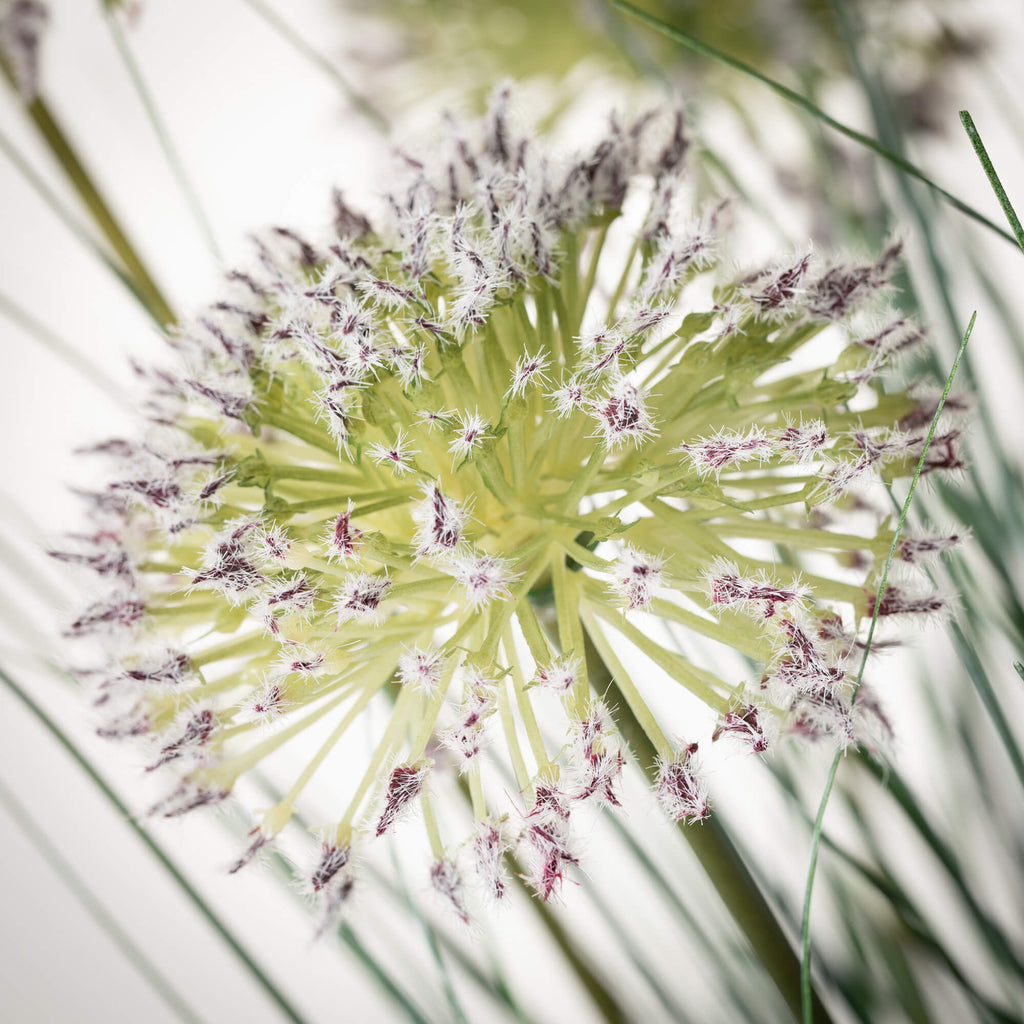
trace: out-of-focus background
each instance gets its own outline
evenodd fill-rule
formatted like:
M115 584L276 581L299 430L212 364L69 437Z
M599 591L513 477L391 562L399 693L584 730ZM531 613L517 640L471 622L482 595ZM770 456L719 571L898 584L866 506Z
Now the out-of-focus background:
M592 119L608 106L637 106L675 89L691 103L697 137L729 173L707 172L721 187L748 190L762 218L749 245L856 244L858 211L881 222L871 203L890 201L943 365L956 343L928 274L926 241L887 165L784 105L762 85L632 26L600 4L578 5L583 27L573 30L565 4L456 4L453 22L438 3L393 2L148 0L119 21L228 264L243 258L248 232L273 223L314 233L328 218L331 186L340 185L352 201L374 204L390 147L319 57L406 133L420 132L445 104L470 106L502 75L523 77L520 105L537 118ZM0 1007L11 1022L172 1021L183 1019L84 905L80 885L186 999L196 1020L264 1022L287 1019L72 760L6 690L0 694L0 783L11 798L0 810ZM87 483L93 467L72 455L75 447L129 429L133 389L129 360L156 358L164 346L152 324L6 155L0 155L0 291L100 368L123 399L123 407L14 320L0 315L2 468L0 472L1 660L98 763L131 809L142 810L148 797L134 754L94 738L88 708L41 670L38 656L55 657L61 618L77 601L41 553L79 514L67 488ZM55 0L42 46L40 75L50 104L176 309L188 311L216 294L218 267L175 181L97 1ZM964 52L906 48L888 70L916 118L910 157L932 177L997 220L1000 213L957 119L959 108L971 109L1012 198L1024 201L1024 127L1019 56L1024 50L1024 5L1003 0L884 5L905 11L889 23L869 4L863 59L870 64L879 49L929 35L937 18L959 30ZM404 1019L351 949L314 941L308 914L267 871L224 877L240 843L219 822L194 816L157 832L184 872L310 1021L384 1021ZM835 33L825 3L700 4L647 6L802 91L813 89L830 114L875 136L878 126ZM1019 467L1021 371L1006 324L1020 318L1024 257L1004 241L944 209L939 244L958 268L978 263L1012 312L1000 318L993 299L966 270L949 281L950 300L961 326L976 307L975 368L986 411ZM895 765L946 826L954 811L943 783L951 752L936 747L932 704L974 700L951 689L960 663L945 629L920 635L873 667L896 729ZM583 1021L593 1012L527 907L518 906L469 940L499 958L531 1019ZM795 823L797 829L772 867L771 885L798 892L807 854L802 821L747 767L714 781L720 806L746 822L754 849ZM571 886L566 911L593 943L643 933L671 912L633 879L636 864L595 842L592 886L612 888L633 918L609 923ZM421 942L404 979L412 992L437 988L426 944L399 905L367 901L355 909L353 928L375 958L402 973L402 950ZM977 854L969 880L1001 928L1020 943L1021 873L1007 884L1007 849L1021 851L1021 823L994 818L1014 837L959 836ZM61 204L85 224L74 195L10 89L0 91L0 132ZM918 867L903 865L930 910L961 914L942 873L922 854ZM728 1020L707 978L696 970L680 984L696 1020ZM995 637L989 650L1016 702L1004 710L1013 723L1024 711L1010 665L1022 652ZM953 957L993 1000L980 947L965 940ZM683 936L648 954L655 969L687 973ZM827 762L811 753L790 758L810 794L821 789ZM508 1020L468 985L460 995L472 1021ZM672 1019L665 1003L639 993L636 1005L644 1020ZM919 840L897 827L878 841L917 856ZM693 913L714 920L713 899L695 885L687 891ZM672 832L653 816L641 825L668 851ZM974 430L978 471L993 475L982 432ZM1024 575L1019 546L1006 537L1007 571ZM840 930L822 923L824 947L844 942ZM317 54L297 49L268 11ZM967 1005L949 982L952 1013ZM964 818L964 828L984 829L981 813ZM766 1005L764 1019L781 1019L784 1012ZM843 909L825 902L821 921ZM617 953L601 965L614 975Z

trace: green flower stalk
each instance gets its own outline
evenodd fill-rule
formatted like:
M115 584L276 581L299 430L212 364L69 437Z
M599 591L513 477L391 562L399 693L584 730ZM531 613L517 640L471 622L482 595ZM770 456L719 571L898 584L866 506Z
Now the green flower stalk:
M534 891L547 900L579 861L572 820L582 802L619 804L617 783L628 757L610 710L588 680L587 655L597 651L659 756L657 796L672 818L695 822L710 813L702 760L719 744L761 753L782 732L839 745L879 738L887 722L869 687L853 702L849 667L893 530L876 493L880 482L913 471L934 398L881 388L879 371L922 338L919 329L883 304L898 245L868 264L824 263L802 253L740 275L728 268L724 205L692 218L683 205L689 144L681 112L656 110L629 122L612 117L603 136L585 152L559 158L514 126L503 89L480 124L450 123L430 156L402 156L407 182L388 197L387 216L373 223L336 196L333 227L316 243L279 228L259 240L252 266L229 274L222 298L169 339L178 362L148 371L147 427L138 439L108 441L89 450L113 460L112 482L91 496L93 526L57 557L92 571L104 591L68 628L103 653L94 676L104 736L136 738L151 747L148 770L175 779L154 813L171 816L226 799L244 776L284 749L302 752L284 797L261 817L236 871L289 827L314 776L328 777L334 817L307 877L328 921L343 907L357 879L356 861L419 806L434 886L463 920L478 894L503 899L513 851ZM899 617L942 610L943 599L910 577L884 593L880 613ZM443 773L462 774L472 804L472 824L437 799ZM362 721L383 721L357 771L338 765ZM950 425L929 451L929 471L958 468L958 430ZM899 548L907 566L954 543L955 537L913 537ZM664 713L663 688L688 692L710 717ZM677 635L701 639L700 652L681 653Z

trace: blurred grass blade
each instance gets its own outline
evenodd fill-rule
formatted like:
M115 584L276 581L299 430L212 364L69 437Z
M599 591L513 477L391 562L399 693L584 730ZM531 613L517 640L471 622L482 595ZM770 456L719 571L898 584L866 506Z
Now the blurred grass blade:
M115 44L163 152L169 168L205 242L216 261L222 263L223 257L216 240L210 221L205 212L196 190L172 141L165 123L147 86L127 40L117 14L104 2L104 14Z
M751 945L758 959L784 998L795 1018L799 1018L802 1004L800 965L785 933L739 852L722 825L714 815L693 827L680 823L679 831L694 852L722 901ZM656 781L657 751L633 713L589 634L585 634L584 647L586 654L588 675L595 690L604 693L617 729L652 784ZM828 1024L833 1020L813 988L810 996L816 1021Z
M73 346L47 327L11 298L0 292L0 312L23 329L58 358L81 375L103 393L109 399L127 409L123 388Z
M394 846L391 846L391 859L403 901L410 914L418 921L426 939L434 963L437 970L448 1007L455 1024L469 1024L456 992L454 981L449 971L439 944L436 931L418 904L412 897L407 884Z
M285 19L261 0L242 0L298 52L332 80L352 105L374 128L383 133L390 131L390 124L386 117L364 96L355 89L330 61L304 40Z
M121 800L74 742L32 696L5 671L0 668L0 681L24 706L65 750L118 812L126 824L157 859L195 907L231 949L286 1018L294 1024L307 1024L306 1020L244 948L241 943L182 874L162 848L136 820L132 812Z
M202 1024L202 1020L189 1006L169 981L91 891L85 881L77 874L72 865L60 852L5 783L0 780L0 804L32 844L39 856L53 871L94 921L174 1014L186 1024Z
M517 1020L527 1021L502 979L490 977L447 936L434 930L440 946L457 962L471 980L485 992L506 1006ZM263 774L256 770L253 774L253 779L266 796L275 804L280 803L284 793ZM366 867L377 883L395 900L404 900L389 879L375 869L371 864ZM275 861L275 868L285 871L290 882L296 881L294 869L284 858L279 857L280 865ZM313 830L302 814L296 811L293 816L295 823L312 832ZM343 925L339 935L348 942ZM379 975L383 980L387 984L387 975ZM348 935L353 934L349 928ZM378 964L377 972L381 972Z
M614 7L644 23L659 33L696 52L726 65L763 83L784 99L806 111L826 125L877 154L898 168L905 174L922 182L953 207L1011 242L1015 241L1014 236L977 210L937 184L909 161L888 149L878 141L846 125L827 114L805 96L767 76L750 65L700 41L682 30L663 21L623 0L608 0Z
M1005 215L1020 249L1024 253L1024 230L993 165L971 115L967 110L961 110L959 114L961 121L984 171Z
M1004 934L980 905L964 879L964 875L952 850L929 823L909 787L893 768L879 766L869 756L861 755L858 759L862 765L893 798L947 874L992 951L1008 969L1024 979L1024 964ZM866 828L862 832L870 839L870 830Z
M888 555L880 579L874 609L865 642L864 648L850 703L856 700L870 651L889 574L895 555L900 535L906 521L918 482L944 407L972 333L976 318L973 313L948 376L929 429L896 526ZM820 802L812 836L801 928L801 987L804 1024L813 1024L810 976L810 916L815 875L825 812L833 789L843 751L839 749L834 756Z
M609 815L608 820L644 872L675 913L701 946L709 951L716 947L697 917L680 897L676 890L629 829L614 815ZM720 982L734 1004L736 1019L755 1019L756 1015L745 994L737 987L735 978L726 967L722 957L712 956L711 960L719 972Z
M166 327L176 323L175 315L106 201L75 151L73 146L41 95L37 95L24 108L53 156L64 172L101 234L105 237L123 272L131 283L133 292L159 326ZM15 88L12 76L6 64L0 60L0 69L10 85ZM8 156L14 148L7 144Z
M1004 713L997 694L982 665L981 660L957 623L953 622L952 627L955 647L963 665L966 669L973 685L983 703L1008 755L1020 784L1024 788L1024 757L1017 743L1011 726Z
M100 245L90 232L64 204L36 172L8 138L0 131L0 149L29 185L70 232L120 281L145 308L145 302L135 283L121 266L104 247Z

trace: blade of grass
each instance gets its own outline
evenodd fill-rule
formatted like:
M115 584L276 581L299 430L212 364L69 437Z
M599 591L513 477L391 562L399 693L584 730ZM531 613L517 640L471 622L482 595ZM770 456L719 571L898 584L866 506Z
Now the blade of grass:
M272 29L313 65L330 78L357 111L379 132L386 133L390 130L390 125L386 117L364 96L352 87L331 61L320 53L302 38L283 17L261 0L242 0L245 4L262 18Z
M223 258L209 219L204 210L195 187L192 183L161 115L126 38L117 14L106 1L102 5L111 35L166 159L169 168L205 242L217 263L223 263Z
M286 1018L296 1024L307 1024L306 1020L245 949L241 943L184 876L159 844L136 820L132 813L76 744L31 695L4 670L0 668L0 681L41 724L85 773L176 883L200 914L231 949Z
M659 19L624 0L608 0L612 5L663 35L703 56L711 58L763 83L782 98L806 111L829 127L877 154L898 168L905 174L922 182L953 207L1012 243L1015 237L977 210L937 184L914 165L876 140L846 125L830 116L805 96L776 81L748 64L698 40L682 30Z
M946 380L945 387L936 409L896 527L890 549L882 572L872 616L851 700L855 701L860 687L869 654L890 569L894 560L900 535L906 521L917 485L943 409L973 330L976 318L975 312L971 317L955 359ZM801 929L801 987L804 1024L813 1024L810 973L810 915L814 882L825 812L834 786L843 751L838 749L832 762L818 809L811 841L810 860L808 869Z
M37 95L25 107L28 115L57 162L61 167L100 232L110 245L140 302L159 326L168 327L177 321L169 305L96 184L78 156L66 134L41 95ZM0 71L14 89L14 80L6 64L0 60Z
M783 929L724 827L713 816L695 826L680 825L680 832L692 849L722 900L755 952L758 959L781 993L795 1018L799 1018L802 1003L800 964ZM589 636L585 635L584 643L589 677L594 690L605 693L617 729L653 785L656 781L657 750L630 709L610 671ZM824 1024L832 1019L816 991L810 995L816 1019Z
M449 971L439 944L436 931L412 896L404 877L394 845L391 849L392 864L404 904L412 916L418 921L426 939L434 963L436 968L450 1013L455 1024L468 1024L467 1018L458 998L453 979Z
M971 115L967 110L960 110L959 116L977 156L1009 224L1019 248L1024 252L1024 230L994 167Z
M672 885L629 829L614 815L609 815L608 820L633 856L661 895L665 898L678 918L693 935L698 944L709 951L713 949L712 941L702 924L681 898ZM726 968L721 956L708 956L718 970L721 981L734 1005L735 1019L754 1019L756 1014Z
M87 883L77 874L73 866L60 852L5 783L0 780L0 804L29 840L41 859L49 866L88 914L172 1012L187 1024L202 1024L202 1020L132 938L90 890Z
M823 831L823 844L882 897L890 906L906 933L941 964L961 986L968 997L996 1019L1006 1023L1012 1019L1007 1012L991 1003L966 976L950 955L947 945L936 937L919 908L883 864L884 859L860 808L850 794L846 794L848 804L877 866L867 864ZM871 774L876 782L888 791L913 826L923 821L928 832L921 835L940 863L947 871L981 932L989 936L995 927L967 888L952 852L926 823L907 787L901 781L896 791L889 790L890 768L881 766L863 753L857 759ZM773 772L785 797L811 828L814 824L806 810L791 774L774 766ZM1020 965L1000 932L996 941L1001 960L1012 970ZM869 919L867 925L871 938L875 937L879 925Z
M30 335L48 350L76 371L114 402L126 408L128 404L124 397L124 389L72 345L43 324L30 313L11 298L0 292L0 312Z
M516 1019L528 1024L528 1020L515 1002L507 987L500 978L488 976L448 935L434 931L440 945L456 961L466 974L481 990L502 1003ZM284 793L264 775L257 771L252 773L254 782L274 805L281 802ZM392 899L402 902L403 898L389 879L371 865L367 865L367 871ZM314 831L300 812L296 811L293 816L294 823L310 831ZM289 867L294 882L294 869ZM288 866L282 857L282 864Z
M135 283L120 265L47 185L7 137L0 131L0 149L15 168L72 235L85 247L124 285L145 309L145 302Z

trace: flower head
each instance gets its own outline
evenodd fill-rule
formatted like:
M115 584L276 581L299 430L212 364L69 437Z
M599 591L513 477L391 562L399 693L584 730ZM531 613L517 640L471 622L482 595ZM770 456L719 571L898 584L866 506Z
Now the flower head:
M918 398L873 387L875 376L919 332L898 316L868 339L848 319L881 303L897 249L868 266L831 265L805 252L733 277L716 256L729 250L717 209L697 220L675 208L687 145L678 113L611 121L604 136L584 152L558 159L511 122L503 97L479 126L455 127L435 160L408 161L413 179L390 197L390 220L375 224L345 207L321 245L278 230L261 240L254 266L228 276L229 296L172 339L178 365L152 374L151 423L140 438L95 447L115 468L93 503L94 528L56 557L95 576L99 592L67 628L75 638L98 638L105 735L152 738L151 771L175 777L156 813L174 815L224 799L238 780L281 746L302 744L321 718L334 725L286 794L258 825L253 855L287 827L306 787L372 704L387 712L358 778L335 777L330 790L336 817L308 874L327 919L345 905L358 876L353 855L408 822L424 801L434 889L465 919L472 880L496 900L507 892L506 857L514 850L534 891L548 899L579 864L572 817L583 800L616 805L628 753L615 728L615 700L593 692L587 666L602 657L658 750L656 793L671 817L691 821L709 813L704 757L723 736L759 754L778 733L849 743L859 728L847 663L860 640L892 526L871 502L880 481L910 472L924 445ZM647 705L658 676L633 669L647 659L710 707L718 723L677 745ZM476 824L467 836L433 804L432 780L452 767L467 776ZM886 591L877 611L885 617L933 613L943 600L922 585L899 582ZM702 635L722 657L695 661L671 644L669 626ZM909 567L954 543L955 537L906 537L899 554ZM928 471L959 465L958 433L944 430ZM816 359L818 338L847 341L839 361ZM759 662L759 671L738 685L732 651ZM607 225L618 218L637 244L615 245ZM632 196L648 196L649 210L624 215Z

